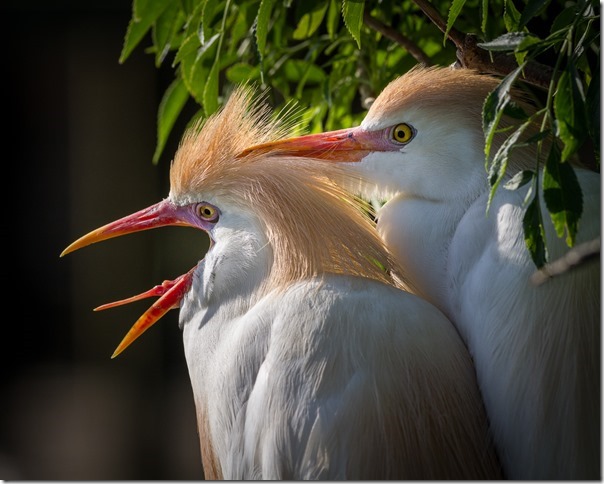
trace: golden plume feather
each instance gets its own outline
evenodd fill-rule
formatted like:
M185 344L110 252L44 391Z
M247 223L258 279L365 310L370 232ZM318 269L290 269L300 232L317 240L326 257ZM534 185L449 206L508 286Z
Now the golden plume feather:
M271 111L251 87L243 86L235 90L222 110L187 131L175 156L170 173L172 197L191 200L203 195L211 194L238 204L244 210L254 212L264 224L273 253L273 264L267 285L269 289L283 287L293 281L328 273L362 276L403 287L402 271L383 244L368 213L366 204L337 185L333 180L349 177L340 166L320 160L255 154L239 156L242 150L255 144L285 138L293 127L271 116Z

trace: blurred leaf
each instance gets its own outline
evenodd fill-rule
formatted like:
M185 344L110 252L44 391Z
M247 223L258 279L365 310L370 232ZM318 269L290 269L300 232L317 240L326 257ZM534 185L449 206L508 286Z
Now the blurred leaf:
M524 41L531 35L523 32L510 32L505 34L504 34L489 42L479 43L477 45L482 48L489 51L513 51Z
M260 71L258 66L253 66L249 64L245 63L237 63L230 67L226 71L226 76L229 81L235 84L239 84L245 81L249 80L258 79L260 76Z
M287 60L283 66L286 79L291 82L300 83L303 79L309 83L319 83L325 79L325 74L321 68L312 63L306 61L294 59Z
M541 268L547 261L547 254L541 209L538 196L534 196L527 208L523 220L523 224L525 243L528 249L532 259L537 268Z
M446 29L444 35L443 41L443 45L445 45L448 39L448 35L463 7L467 0L453 0L450 7L448 16Z
M582 144L585 138L587 132L585 106L585 100L581 80L572 63L562 74L559 79L556 93L554 99L554 111L556 116L557 130L557 135L564 143L564 148L562 152L562 162L568 160L578 149Z
M513 191L516 190L532 180L535 175L534 171L528 170L524 170L517 173L507 182L503 185L505 189Z
M600 61L598 57L598 64L597 68L593 70L593 76L590 82L586 96L587 123L589 135L594 145L594 152L595 160L599 166L600 160L600 146L601 124L601 106L600 65Z
M531 19L541 13L547 6L551 0L528 0L527 4L522 12L519 24L519 29L524 28Z
M343 0L342 7L342 14L344 22L350 34L356 42L359 49L361 48L361 40L360 33L363 22L364 0Z
M330 40L334 40L338 31L340 15L340 11L339 0L329 0L329 6L326 23L328 33Z
M157 124L157 143L153 158L153 163L157 164L162 153L168 138L177 119L186 103L189 98L189 93L182 79L176 78L166 90L159 105Z
M543 177L543 190L544 198L558 237L562 237L566 232L566 242L569 247L574 246L578 223L583 210L583 201L581 189L574 170L570 164L561 162L561 153L558 147L554 142L547 160Z
M293 39L298 40L303 40L310 37L316 31L323 21L328 6L328 2L320 2L314 6L313 10L304 14L300 20L295 30L292 35Z
M119 63L125 62L135 48L145 36L153 24L162 13L174 0L133 0L133 14L128 26L121 54L119 59Z

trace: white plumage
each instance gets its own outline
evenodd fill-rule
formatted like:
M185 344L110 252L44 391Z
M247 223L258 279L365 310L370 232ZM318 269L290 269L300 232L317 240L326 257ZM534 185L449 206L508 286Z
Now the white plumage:
M171 192L166 200L90 233L69 246L64 253L107 238L163 225L190 225L207 231L213 244L203 260L187 274L145 293L162 296L136 324L115 353L119 352L170 308L179 305L184 348L195 400L204 470L207 479L496 479L501 477L471 359L455 328L439 309L418 297L398 288L397 267L367 217L359 210L359 202L329 180L344 173L335 165L326 165L321 175L316 172L316 161L251 155L238 157L239 150L257 141L270 140L280 133L266 120L267 112L250 101L250 92L240 89L232 95L223 112L186 134L171 167Z
M440 308L456 325L472 354L496 445L506 476L515 479L600 479L600 259L574 269L536 288L529 281L535 268L525 244L522 223L528 186L512 191L499 187L487 214L489 188L485 169L481 109L485 96L497 86L499 80L470 71L441 68L416 68L393 82L378 96L360 127L258 145L247 152L278 152L301 156L316 156L343 163L349 173L362 177L360 182L343 181L341 185L370 199L387 200L378 213L377 229L391 252L396 256L415 291ZM583 193L584 212L579 223L577 244L600 237L600 174L574 167ZM564 240L557 237L540 193L550 260L555 260L568 250ZM521 169L535 169L535 147L512 150L508 171L510 177ZM495 151L503 136L496 136Z

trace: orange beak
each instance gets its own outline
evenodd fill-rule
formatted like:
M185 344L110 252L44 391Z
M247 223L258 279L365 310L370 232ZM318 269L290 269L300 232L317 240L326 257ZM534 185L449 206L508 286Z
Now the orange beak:
M189 206L178 207L169 201L165 200L147 208L99 228L83 236L71 244L61 253L61 257L85 246L115 237L144 230L171 225L200 227L196 223ZM114 358L127 348L130 344L171 309L178 308L182 299L191 286L194 271L195 267L188 272L172 281L167 281L139 295L113 303L102 305L94 310L101 310L139 300L144 298L156 296L160 297L134 324L113 353L112 358Z
M243 150L239 156L266 154L274 154L315 158L337 162L358 162L371 152L380 150L380 140L376 138L375 133L363 130L359 127L314 134L269 142L253 146Z

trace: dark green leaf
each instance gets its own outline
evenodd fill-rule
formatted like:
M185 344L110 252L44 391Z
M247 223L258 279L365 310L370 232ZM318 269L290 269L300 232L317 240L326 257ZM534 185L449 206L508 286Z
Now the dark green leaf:
M342 9L342 14L344 22L350 34L356 42L359 49L361 48L361 40L360 33L363 22L364 0L343 0Z
M562 73L560 77L554 99L554 110L556 118L557 128L557 135L564 143L564 148L562 152L562 161L566 161L577 151L584 141L587 131L586 121L585 102L582 83L578 73L572 64Z
M486 32L488 15L489 9L488 11L489 1L487 0L482 0L481 10L482 14L481 29L484 35Z
M504 34L489 42L479 43L477 45L482 48L489 51L514 51L530 34L522 32L511 32Z
M577 15L577 5L575 4L566 8L561 12L558 15L554 20L550 29L550 32L553 33L562 30L566 31L570 28L575 16Z
M229 81L235 84L242 83L249 80L258 79L260 76L260 71L258 66L253 66L249 64L245 63L237 63L232 66L226 70L226 76Z
M532 170L524 170L517 173L507 182L502 186L508 190L516 190L532 180L535 174Z
M533 261L537 268L541 268L547 261L547 254L541 209L538 196L534 196L527 208L523 220L523 224L525 243Z
M119 61L121 63L125 62L134 49L144 37L156 20L169 5L173 0L169 1L161 0L133 0L133 14L127 29L126 35Z
M166 90L159 105L157 124L157 143L152 163L157 164L162 153L170 133L178 117L189 98L189 94L185 85L182 79L176 78Z
M596 69L593 69L593 76L590 82L586 96L587 121L588 131L594 145L594 153L596 160L595 160L599 165L600 159L600 145L601 123L601 95L599 59L598 57L598 65Z
M467 0L453 0L450 7L448 16L446 29L444 35L443 41L443 45L445 45L448 39L448 35L455 22L461 11L466 1Z
M551 0L528 0L528 1L522 13L519 24L519 29L523 29L531 19L541 13L547 6Z
M543 178L543 192L545 201L557 234L561 238L566 232L566 243L571 248L574 244L577 230L577 226L583 210L583 201L581 189L573 168L569 163L562 163L560 151L557 145L553 144L545 166Z

